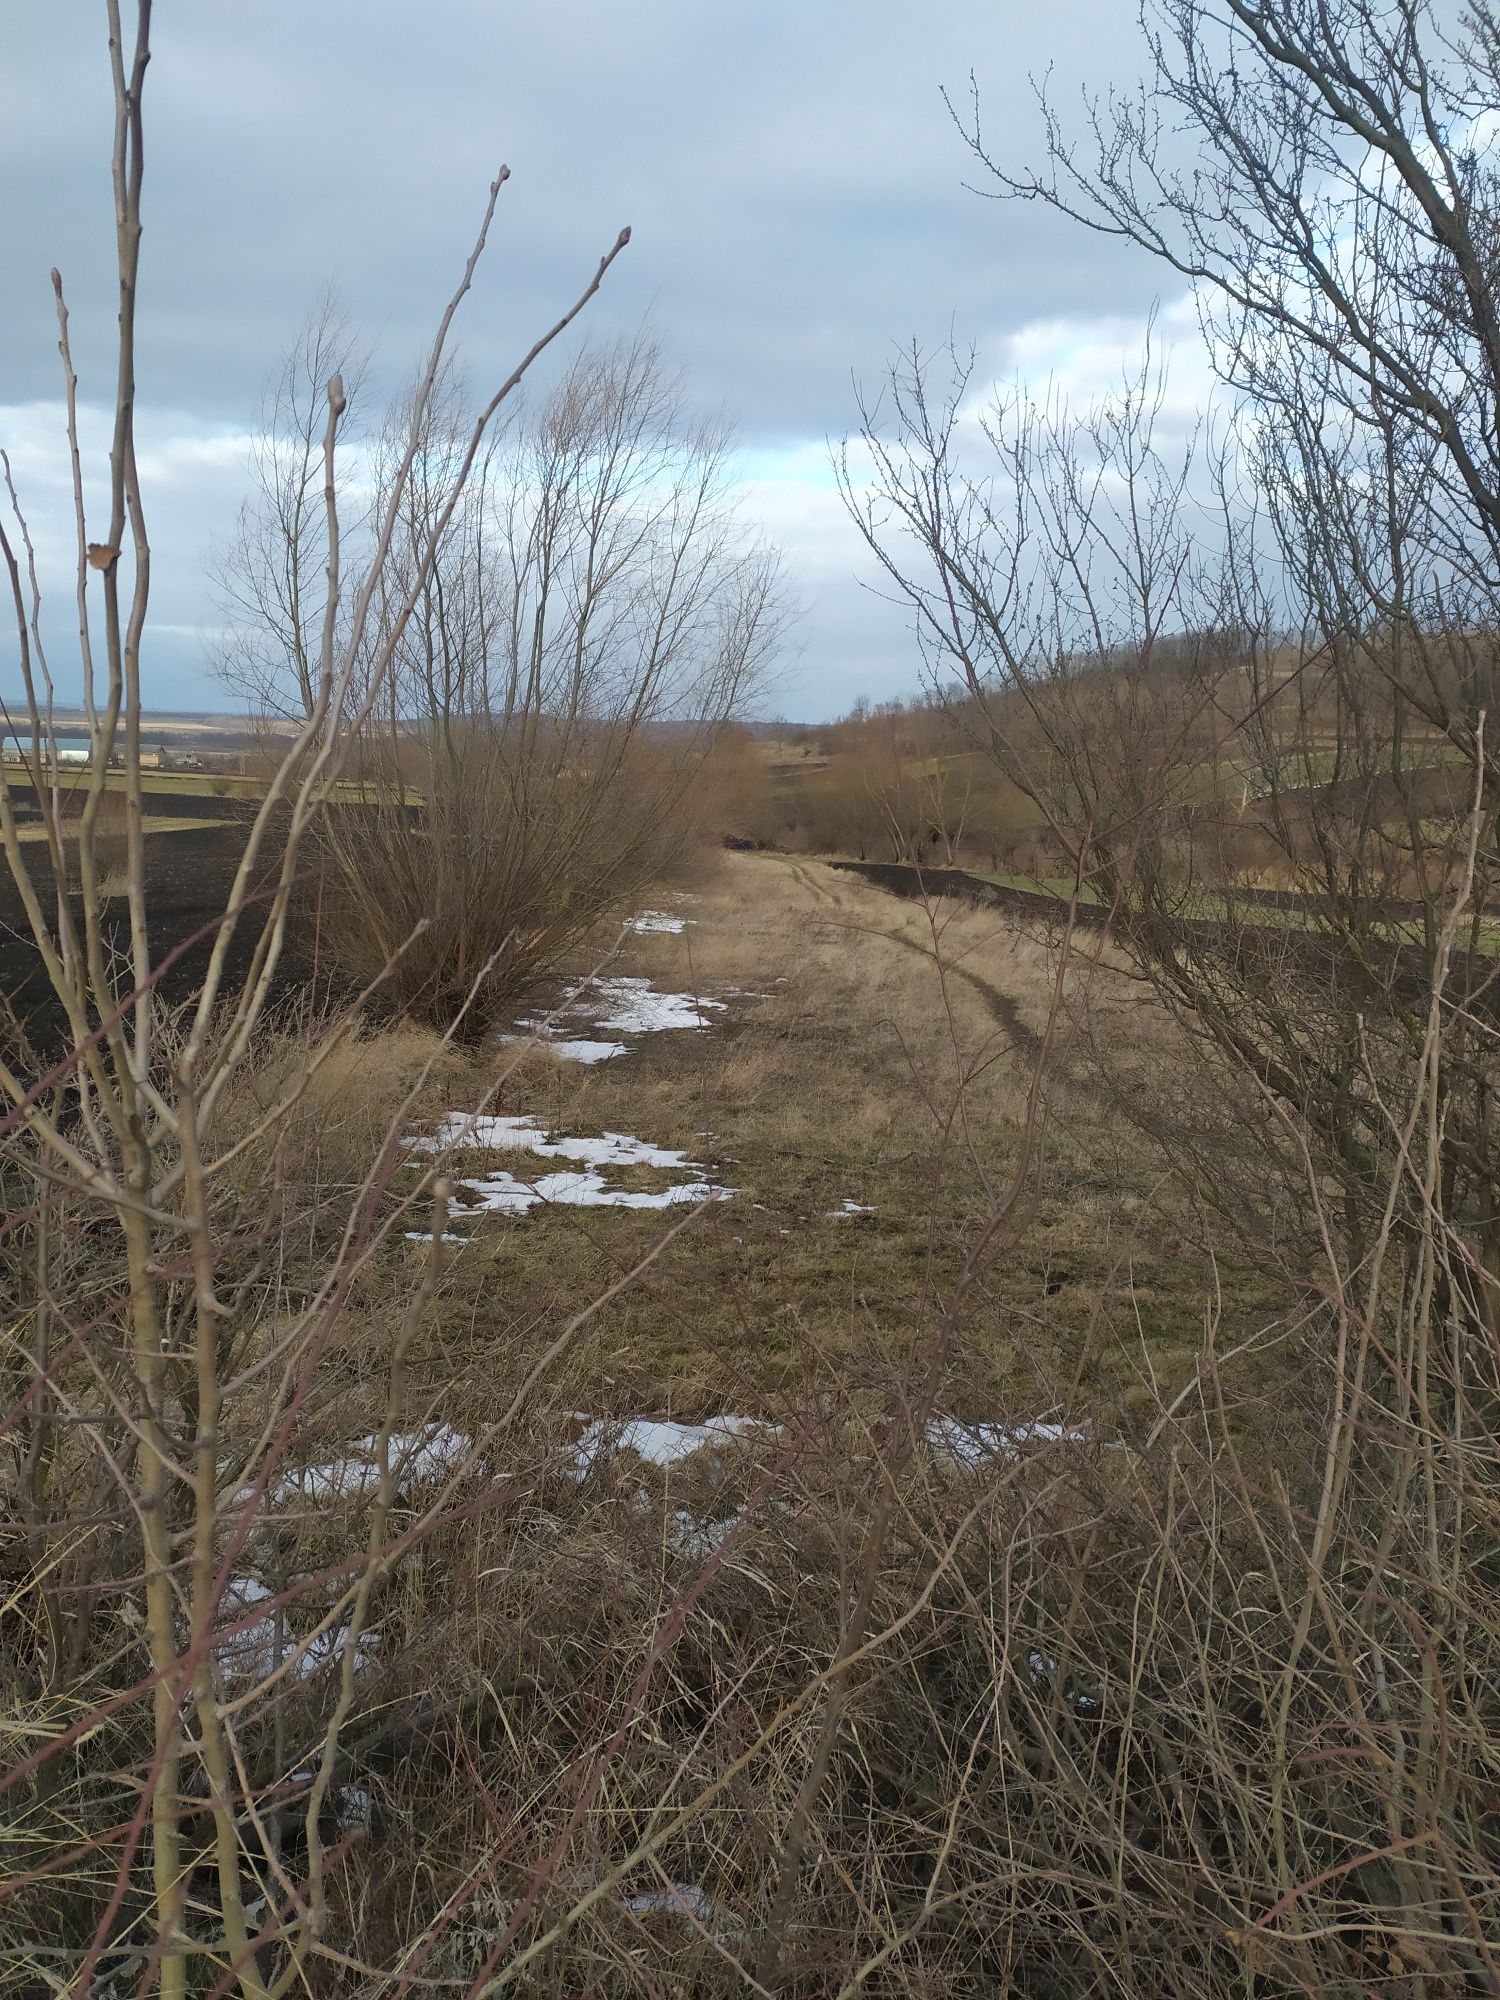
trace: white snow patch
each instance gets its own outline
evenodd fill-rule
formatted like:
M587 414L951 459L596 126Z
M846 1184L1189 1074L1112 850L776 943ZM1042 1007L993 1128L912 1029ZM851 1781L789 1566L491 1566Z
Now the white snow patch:
M485 1212L521 1215L540 1205L583 1207L616 1207L642 1210L728 1199L736 1190L700 1180L678 1183L658 1191L624 1189L610 1186L599 1172L591 1171L548 1173L529 1183L503 1172L464 1182L464 1188L479 1198L465 1213Z
M602 1456L629 1449L648 1463L664 1468L673 1466L709 1447L723 1448L748 1435L774 1432L775 1427L756 1417L725 1414L692 1425L663 1419L635 1418L614 1422L602 1419L592 1420L575 1444L572 1471L574 1478L585 1478Z
M832 1219L840 1219L844 1217L857 1217L871 1215L877 1212L873 1206L860 1204L847 1196L839 1209L827 1213Z
M736 1191L708 1181L705 1168L678 1149L657 1146L632 1136L607 1131L595 1137L575 1136L549 1137L546 1129L524 1115L446 1113L433 1134L403 1140L408 1150L439 1155L465 1147L485 1151L526 1151L539 1156L579 1163L586 1171L549 1173L528 1179L505 1171L463 1180L458 1211L524 1214L537 1205L663 1209L676 1205L728 1198ZM624 1189L610 1185L600 1168L641 1166L690 1176L660 1191Z
M307 1641L287 1627L284 1608L278 1607L238 1630L216 1635L212 1651L224 1670L232 1676L252 1683L266 1678L289 1662L289 1673L296 1679L309 1679L328 1664L341 1658L347 1646L347 1625L337 1622ZM278 1595L259 1578L248 1576L231 1579L219 1602L219 1625L233 1625L256 1605ZM379 1646L379 1633L362 1632L355 1647L355 1668L361 1667Z
M695 921L663 912L647 910L641 913L631 920L630 929L637 934L651 934L655 933L674 934L681 933L687 923Z
M682 993L665 993L654 990L647 978L623 977L593 982L604 1012L594 1012L590 1006L590 1016L599 1028L618 1033L647 1033L673 1029L706 1028L712 1024L705 1010L725 1011L724 1001Z
M444 1114L432 1136L409 1138L403 1142L411 1150L441 1154L464 1146L485 1151L526 1150L545 1158L561 1158L595 1166L639 1165L676 1170L695 1167L683 1151L656 1146L631 1136L607 1131L596 1137L548 1137L546 1129L524 1115L452 1113Z
M628 1914L635 1916L663 1913L684 1916L708 1928L717 1922L717 1907L711 1897L699 1886L691 1883L672 1883L670 1887L625 1897L621 1905Z
M681 993L655 992L648 977L623 976L587 980L570 994L550 1015L525 1017L517 1023L518 1029L550 1037L559 1036L556 1046L560 1056L567 1046L560 1023L573 1018L609 1032L637 1035L671 1029L704 1028L712 1025L705 1010L724 1011L724 1001Z
M371 1797L367 1788L357 1785L345 1785L335 1788L333 1798L335 1824L342 1833L367 1828L371 1818Z
M1050 1422L1033 1422L1014 1425L986 1422L967 1424L948 1414L932 1418L926 1431L928 1445L936 1454L970 1471L992 1460L1013 1461L1027 1446L1062 1442L1083 1443L1088 1441L1085 1431Z
M500 1037L502 1044L511 1045L533 1040L550 1049L558 1060L591 1065L607 1061L626 1052L628 1046L624 1042L567 1036L555 1033L542 1022L526 1024L530 1031L527 1035L509 1034Z
M345 1456L282 1472L268 1489L262 1504L276 1506L295 1501L319 1502L374 1494L379 1482L379 1434L370 1434L352 1441ZM442 1422L418 1431L390 1434L389 1453L398 1492L415 1484L433 1484L447 1477L471 1452L473 1440L467 1435ZM235 1505L247 1504L252 1494L248 1486L235 1495Z
M702 1560L713 1554L725 1538L738 1524L741 1517L736 1515L723 1519L704 1522L687 1509L678 1509L672 1514L670 1526L671 1537L676 1546L694 1559Z

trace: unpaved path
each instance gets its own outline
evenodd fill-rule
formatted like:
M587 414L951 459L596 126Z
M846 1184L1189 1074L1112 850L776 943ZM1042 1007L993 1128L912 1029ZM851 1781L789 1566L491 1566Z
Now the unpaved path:
M860 930L925 958L944 977L960 980L982 999L992 1018L1019 1051L1033 1055L1040 1045L1040 1035L1024 1020L1018 1003L977 972L941 954L940 948L913 936L899 926L859 924ZM844 886L832 871L845 865L793 860L782 862L819 910L832 909L848 912L851 905ZM910 888L882 880L880 875L862 868L852 871L872 887L907 901L913 900ZM978 903L989 899L970 898Z

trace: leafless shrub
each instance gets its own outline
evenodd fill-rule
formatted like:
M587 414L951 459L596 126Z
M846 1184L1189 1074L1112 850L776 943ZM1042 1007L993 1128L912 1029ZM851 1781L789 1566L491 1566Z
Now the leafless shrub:
M359 1042L353 1014L269 1027L290 884L355 722L387 701L485 435L480 421L405 530L406 483L438 471L420 391L381 515L387 553L348 600L338 585L337 387L322 450L328 566L305 730L276 771L225 921L264 939L239 993L215 957L201 999L176 1016L159 1003L145 917L136 648L147 600L129 391L147 7L131 52L114 17L124 362L109 542L78 541L84 608L102 596L106 678L78 845L80 894L51 911L36 893L6 789L0 829L75 1047L56 1070L3 1068L0 1605L5 1818L0 1963L22 1990L165 1993L605 1992L1182 1994L1494 1990L1500 1898L1493 1805L1500 1615L1491 1545L1500 1492L1488 1094L1493 1028L1477 951L1494 827L1479 639L1428 620L1419 649L1465 775L1414 930L1346 859L1392 821L1343 794L1308 809L1327 894L1306 934L1258 933L1227 881L1209 922L1180 869L1232 666L1208 647L1153 654L1185 592L1173 472L1150 458L1148 398L1080 433L997 429L1057 551L1135 514L1124 583L1062 563L1028 629L1009 622L1025 565L972 493L947 491L946 430L922 416L886 462L894 497L958 596L913 595L965 677L989 745L1111 919L1079 952L1077 896L1062 901L1042 999L997 1007L981 1046L960 1030L949 913L929 902L900 956L930 971L952 1062L911 1071L932 1183L933 1235L905 1315L856 1378L822 1386L813 1363L756 1434L676 1473L642 1464L565 1406L563 1363L606 1301L653 1274L690 1213L519 1357L484 1353L460 1371L426 1330L450 1300L447 1185L400 1143L443 1084L477 1081L448 1032ZM1297 1191L1306 1226L1281 1258L1279 1310L1247 1325L1211 1290L1193 1370L1109 1429L1088 1396L1088 1353L1014 1426L956 1433L939 1421L950 1368L992 1313L987 1276L1020 1246L1042 1186L1069 985L1115 972L1116 946L1165 999L1164 1060L1190 1047L1271 1129L1247 1154ZM1363 703L1335 751L1373 759L1397 640L1384 618L1334 627L1339 699ZM132 965L107 957L96 835L115 732L124 735ZM967 1113L1009 1036L1019 1105L1003 1161ZM6 545L39 738L48 692L21 559ZM466 754L474 709L443 696L421 754ZM936 1256L941 1208L962 1172L979 1221ZM401 700L386 712L387 792L407 783ZM1293 748L1308 771L1331 708L1298 705ZM1237 1141L1227 1117L1193 1163L1201 1180Z
M148 610L150 553L134 446L135 344L150 4L140 0L130 32L110 0L120 320L108 524L87 522L67 311L55 273L76 519L79 664L91 744L69 874L47 651L30 536L15 490L0 541L13 600L33 775L52 883L77 889L47 898L20 835L9 771L0 787L0 835L43 973L69 1030L71 1052L51 1069L29 1074L11 1048L0 1059L0 1173L5 1177L6 1401L1 1417L6 1624L7 1976L89 1993L104 1979L173 1997L217 1980L257 1995L298 1978L325 1920L328 1840L323 1829L361 1636L388 1564L402 1354L431 1297L441 1244L406 1298L370 1395L374 1498L368 1538L288 1590L305 1622L285 1649L280 1602L244 1602L244 1554L372 1241L393 1226L377 1209L396 1157L396 1130L372 1151L310 1270L288 1284L278 1214L250 1213L234 1197L234 1167L281 1130L339 1039L332 1033L283 1079L252 1131L229 1136L220 1121L266 1018L308 830L345 757L348 719L377 698L491 420L535 357L593 295L624 235L571 309L475 416L425 547L402 546L400 586L388 571L451 325L484 246L503 171L396 444L364 573L352 589L342 568L337 468L346 390L336 373L326 384L318 453L327 584L298 732L251 825L199 992L183 1014L162 1005L147 916L139 653ZM278 1722L288 1682L317 1660L338 1687L310 1739ZM315 1760L296 1807L307 1846L294 1890L280 1867L289 1740ZM123 787L125 946L106 922L112 783ZM254 1685L228 1700L224 1649L256 1633ZM247 931L255 938L242 983L228 980L230 946Z
M700 795L693 780L707 744L653 740L645 729L614 732L539 718L523 730L476 717L449 727L440 753L416 742L402 743L402 767L419 775L409 787L377 743L358 766L374 797L325 821L324 840L330 868L326 932L340 963L365 980L391 960L396 944L426 926L402 955L388 985L404 1005L441 1024L478 993L467 1019L473 1033L488 1025L498 1002L553 965L601 916L630 908L682 854L695 833Z
M1287 1289L1317 1302L1287 1322L1314 1396L1305 1435L1277 1444L1267 1485L1247 1474L1234 1414L1221 1414L1210 1505L1247 1537L1244 1565L1271 1588L1252 1619L1206 1593L1223 1551L1216 1534L1195 1559L1205 1649L1241 1648L1262 1693L1215 1681L1202 1724L1268 1772L1242 1795L1243 1837L1211 1818L1204 1874L1252 1885L1227 1933L1256 1979L1317 1989L1372 1979L1490 1984L1500 1854L1478 1799L1492 1668L1496 1608L1481 1548L1496 1486L1496 1173L1487 1107L1494 1093L1495 633L1494 270L1487 245L1496 163L1480 106L1493 97L1497 29L1484 7L1451 39L1416 0L1307 8L1183 3L1147 9L1153 76L1141 98L1099 108L1082 149L1049 112L1047 169L1019 177L992 165L975 112L968 138L1000 187L1137 242L1194 283L1231 397L1216 455L1220 522L1195 534L1184 452L1161 447L1152 367L1092 413L1000 404L987 420L988 470L971 472L962 435L965 366L945 388L920 356L906 358L864 436L877 470L871 498L847 475L849 502L914 612L937 671L954 670L985 719L991 757L1036 803L1074 874L1204 1060L1270 1130L1258 1155L1308 1226L1283 1246ZM1235 635L1182 673L1162 641L1196 628ZM1179 1163L1208 1199L1225 1192L1213 1145L1187 1146ZM1161 135L1184 122L1202 145L1199 166L1178 172ZM1164 1531L1150 1542L1151 1595L1171 1588L1177 1557ZM1187 1799L1229 1781L1199 1740ZM1116 1870L1139 1861L1128 1815L1111 1836ZM1329 1773L1327 1791L1298 1791L1312 1768ZM1185 1983L1218 1977L1200 1956Z
M362 806L326 816L322 834L336 892L329 910L333 946L364 978L389 962L394 991L441 1024L482 980L471 1018L551 962L603 912L627 904L685 844L702 804L698 781L726 723L765 680L786 617L776 558L743 529L728 486L728 433L691 417L682 384L646 337L611 347L585 347L534 409L515 414L474 465L459 506L447 504L473 422L462 390L451 378L422 418L420 449L406 480L390 562L377 602L402 621L378 700L365 700L357 766ZM338 340L325 315L291 359L277 413L287 426L286 449L271 452L229 573L239 607L269 607L247 641L272 698L296 708L307 673L306 607L315 601L322 530L306 503L309 363ZM376 468L399 466L410 413L401 406L372 450ZM430 564L406 611L408 571Z

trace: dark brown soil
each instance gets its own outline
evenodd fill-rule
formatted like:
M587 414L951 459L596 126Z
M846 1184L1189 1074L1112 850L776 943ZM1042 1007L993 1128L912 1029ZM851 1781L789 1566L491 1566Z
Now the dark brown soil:
M835 860L828 865L857 874L874 885L902 897L954 896L982 906L1000 908L1014 915L1031 917L1045 923L1062 923L1067 907L1057 898L990 882L959 869L942 867L920 868L907 864ZM1094 905L1079 905L1075 920L1084 926L1102 927L1106 913Z
M202 830L155 834L147 840L147 918L157 991L170 1007L190 1002L198 995L244 849L247 826L233 823ZM0 1049L27 1074L65 1057L72 1044L65 1014L53 991L28 925L19 889L8 868L0 861ZM314 860L309 877L301 881L276 983L277 997L308 992L314 981L326 986L327 966L318 964L317 929L318 885ZM227 959L225 990L234 992L246 977L261 929L268 891L280 864L279 842L263 855L259 875L234 932ZM24 853L45 909L55 914L55 887L44 846L30 843ZM128 913L124 899L110 903L106 938L120 950L128 949ZM121 997L130 989L122 971Z

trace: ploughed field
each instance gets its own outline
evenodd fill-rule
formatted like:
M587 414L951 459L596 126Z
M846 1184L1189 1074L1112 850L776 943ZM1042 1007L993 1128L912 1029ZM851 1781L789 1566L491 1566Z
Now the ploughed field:
M212 950L217 924L229 900L244 846L247 823L214 799L211 819L175 813L147 818L146 901L153 962L160 970L156 989L170 1007L196 997ZM57 1061L69 1048L67 1023L32 940L20 891L9 867L0 864L0 998L6 1010L0 1033L11 1048L23 1037L34 1057ZM313 966L312 928L308 915L317 900L304 883L289 935L289 946L279 983L283 991L304 990ZM45 840L24 837L25 859L45 908L54 908L56 889ZM229 950L227 977L232 988L243 979L255 944L256 926L241 924ZM128 953L129 923L127 901L122 895L109 897L105 925L106 942ZM278 858L274 845L261 866L261 892L273 877ZM34 822L22 825L23 837L41 829Z

